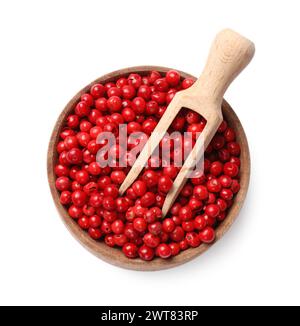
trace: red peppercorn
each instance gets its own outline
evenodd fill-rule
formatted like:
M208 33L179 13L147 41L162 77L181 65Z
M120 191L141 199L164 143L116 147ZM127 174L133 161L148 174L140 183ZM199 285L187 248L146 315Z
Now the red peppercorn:
M149 86L147 85L141 85L139 88L137 93L138 97L141 97L145 99L143 100L147 100L146 101L150 99L151 94L151 90Z
M121 92L120 88L113 86L114 87L110 87L107 91L107 96L109 97L116 96L121 97L122 95L122 90Z
M204 230L199 233L199 237L202 242L206 243L210 243L214 241L215 237L215 232L213 228L208 226Z
M205 200L208 196L208 192L207 188L203 185L197 185L195 188L194 186L193 193L197 199L198 198L200 200Z
M198 210L203 207L203 205L202 201L201 201L195 197L191 197L188 203L188 205L191 209L193 211Z
M85 93L81 95L81 101L82 101L86 102L88 106L92 106L94 102L94 101L93 97L89 94L87 93Z
M122 88L124 85L128 85L128 81L127 78L123 77L121 78L119 78L116 83L116 85L118 88Z
M67 161L71 164L80 164L82 161L82 152L77 148L72 148L66 153L66 157Z
M71 129L67 128L66 128L60 133L60 137L64 140L66 137L70 136L74 136L75 135L75 131Z
M206 202L207 204L211 204L215 203L216 199L216 195L213 193L209 193L209 194L208 198Z
M238 167L235 163L227 162L224 165L224 173L228 176L232 177L236 177L237 176L239 172L239 168Z
M158 190L164 193L166 193L172 188L173 182L171 178L167 175L162 175L158 180Z
M186 116L186 121L190 124L195 124L200 122L200 115L197 113L193 111L189 111Z
M139 248L138 253L139 255L142 260L144 260L148 261L152 260L154 256L154 252L153 249L145 245L143 245Z
M179 203L175 203L171 208L170 212L171 212L172 215L178 215L179 213L179 209L180 211L181 205Z
M105 240L106 245L110 247L114 247L115 245L115 243L113 235L107 234L105 237L104 242Z
M158 113L159 107L157 102L155 101L150 100L150 101L146 103L145 113L148 115L156 115Z
M164 232L169 233L173 232L176 226L174 222L171 218L168 218L164 219L162 224L162 228Z
M67 205L71 203L71 197L72 195L70 191L64 190L66 191L62 191L60 195L60 201L63 205Z
M104 85L106 92L111 88L116 86L117 85L113 82L108 82Z
M145 171L142 178L143 180L149 188L156 186L158 182L159 178L156 172L152 170L149 170Z
M68 190L70 188L71 184L70 179L64 176L63 176L56 179L56 183L55 184L57 189L60 191Z
M141 217L134 219L133 224L134 229L139 232L141 233L145 231L146 231L147 227L147 223L145 219Z
M229 162L236 164L239 168L241 163L241 162L239 157L232 156L231 158L230 156Z
M101 218L97 215L94 215L90 217L89 220L89 224L92 228L96 228L100 227L100 226L102 222Z
M89 200L89 204L93 207L97 208L101 206L103 201L103 197L100 193L94 192L92 193L91 194Z
M139 97L135 97L132 101L132 108L136 114L143 114L146 107L146 103L144 99L145 98Z
M122 247L128 242L128 241L127 237L123 234L116 234L112 237L114 237L114 241L117 246Z
M178 169L178 168L173 165L169 165L171 166L164 167L163 170L163 174L166 176L171 177L169 178L174 179L177 175L179 170Z
M89 105L88 107L87 102L83 101L82 101L78 103L75 108L75 112L77 116L82 117L87 116L89 114L90 110Z
M161 219L162 217L162 211L159 207L155 206L153 207L152 208L151 206L150 211L154 213L157 219Z
M221 184L222 187L228 188L232 185L232 181L231 177L230 177L226 175L221 175L223 176L220 176L219 180Z
M179 218L183 221L187 221L191 219L192 219L193 215L191 208L188 206L184 206L180 208L179 213Z
M100 229L90 227L88 230L89 235L94 239L98 239L101 238L102 234L102 231L101 233Z
M82 208L78 207L74 206L76 205L71 205L68 210L69 215L73 218L76 219L80 218L82 215Z
M185 234L183 229L181 228L183 227L177 226L176 226L173 232L170 233L170 236L172 240L176 242L180 242L184 237Z
M234 141L236 136L235 137L235 133L233 129L229 127L224 131L224 137L227 142L231 142Z
M111 223L116 220L118 216L117 217L117 212L113 211L103 210L102 208L98 208L98 214L100 214L106 222ZM110 224L110 228L111 230L111 226ZM111 232L110 230L109 232Z
M187 89L188 88L194 84L194 80L190 78L185 78L182 83L182 87L183 89Z
M146 233L143 238L144 243L149 247L151 248L155 248L159 245L160 241L160 238L157 236L151 233Z
M160 235L162 231L162 224L159 222L154 222L148 225L148 231L154 235Z
M73 192L78 191L76 190L81 190L82 188L82 186L77 181L73 181L71 185L71 188Z
M90 227L89 218L85 216L82 217L78 219L78 224L81 228L86 230L87 229Z
M155 202L156 201L156 197L155 197L154 193L150 192L146 192L141 198L141 205L144 207L148 207L152 206Z
M134 229L132 224L128 224L125 226L124 233L128 239L133 240L137 239L138 237L138 232Z
M238 181L236 180L232 180L231 189L234 194L238 192L240 189L240 185Z
M124 172L122 171L113 171L110 176L113 183L121 185L125 179L126 176Z
M81 185L85 185L89 180L89 175L86 171L82 170L78 170L80 171L77 171L75 176L75 180L81 184Z
M165 92L155 91L154 91L151 96L151 99L161 105L165 103L166 99L166 94Z
M182 227L185 232L189 232L193 231L195 227L194 222L195 221L192 220L188 221L183 221L182 223Z
M122 250L125 255L129 258L133 258L137 257L138 253L138 248L135 244L131 243L127 243L123 245Z
M124 85L122 88L122 95L124 99L129 99L129 100L133 98L136 94L136 92L135 88L131 85Z
M111 184L108 184L110 185L106 185L104 189L104 196L109 196L115 199L116 198L118 197L119 191L118 193L118 189L115 185Z
M168 91L169 87L168 82L167 83L166 78L158 78L153 84L155 88L156 91L164 92Z
M151 223L155 222L157 218L156 217L154 212L150 209L151 210L147 210L144 215L144 217L147 223Z
M215 193L220 192L220 191L222 187L218 179L215 178L211 178L207 183L207 187L208 191L213 192Z
M131 122L135 120L136 116L135 112L129 107L127 107L122 110L122 115L123 119L127 122Z
M220 197L226 200L231 200L233 197L233 192L229 189L223 188L220 192Z
M139 197L143 196L146 192L147 188L146 183L143 181L142 181L138 180L140 181L135 181L132 186L132 188L135 194Z
M161 195L163 194L158 194L157 196L156 194L155 201L156 206L162 208L165 200L165 196Z
M227 148L230 154L236 156L240 155L240 145L238 143L234 142L231 142L227 144Z
M142 83L142 79L140 75L135 73L133 73L129 75L128 80L128 84L133 86L136 89L140 87Z
M103 233L106 234L110 234L112 232L111 227L111 223L105 220L102 223L101 228L100 228ZM115 242L115 238L114 240L114 244L116 244Z
M230 157L230 154L228 150L224 148L223 148L219 150L218 151L218 158L223 162L229 161Z
M68 127L72 128L76 128L79 124L79 119L78 115L70 115L69 117L68 115L67 122Z
M151 71L150 75L149 76L149 80L152 85L157 79L161 77L161 74L157 71Z
M207 205L205 209L205 213L210 217L216 218L215 217L220 213L220 209L218 205L214 204L210 204L208 205Z
M175 70L171 70L166 73L166 80L169 85L173 87L178 85L178 84L180 80L180 74Z
M216 134L218 135L215 135L213 139L211 145L212 143L212 145L215 150L219 150L223 148L225 144L225 140L223 136Z
M217 161L214 162L213 161L210 167L210 172L212 175L217 177L218 176L223 172L223 164L221 162Z
M136 205L134 208L134 212L137 217L144 217L147 211L147 208L143 207L140 205Z
M96 162L91 162L93 163L90 163L88 167L88 171L90 174L95 176L100 174L101 173L101 169L100 165Z
M179 242L180 250L183 250L181 251L188 249L189 247L189 245L186 239L184 239Z
M191 133L194 140L197 139L197 138L199 135L203 130L205 126L206 125L204 125L200 123L194 123L190 125L189 125L187 129L187 132ZM189 148L189 146L185 146L188 148Z
M152 119L148 119L143 122L142 127L143 132L147 134L147 135L151 135L152 132L155 128L157 124L158 123L154 120Z
M114 221L111 225L112 232L116 234L122 234L124 231L125 226L124 225L123 221L119 219L118 219Z
M178 255L180 251L180 247L178 243L173 242L169 244L169 248L170 246L172 256L174 256Z
M58 153L60 154L65 151L65 146L64 141L60 141L57 145L57 147L56 148Z
M80 207L81 207L86 203L87 197L86 193L80 190L76 190L78 191L74 191L72 195L72 201L75 206Z
M117 112L121 110L122 106L122 102L120 97L113 95L115 96L111 96L107 101L107 106L110 111L111 109L111 112Z
M85 215L90 217L91 216L95 214L95 208L88 204L85 204L82 208L83 212Z
M90 91L90 95L91 93L92 97L96 99L100 97L104 97L103 96L105 93L105 87L101 84L95 84L91 87Z
M195 229L199 230L200 231L204 229L207 225L207 220L205 219L203 215L199 215L198 217L197 215L194 221L194 225Z
M227 208L227 203L224 199L220 198L219 197L216 201L216 203L219 207L221 212L225 211Z
M161 245L160 243L156 249L156 255L160 257L161 258L165 259L169 258L172 254L172 252L170 246L168 244L162 243Z
M189 232L187 233L185 238L189 246L193 247L194 248L199 246L201 242L200 238L196 232Z
M178 116L173 120L172 125L173 129L177 131L181 131L184 127L186 119L182 116Z

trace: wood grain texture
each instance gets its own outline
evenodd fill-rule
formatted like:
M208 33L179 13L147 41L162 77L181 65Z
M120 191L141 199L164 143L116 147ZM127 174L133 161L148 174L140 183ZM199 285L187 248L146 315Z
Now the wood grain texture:
M215 38L210 49L206 64L202 73L198 80L195 83L189 90L193 93L193 90L198 88L198 92L201 97L209 101L213 98L217 106L221 105L224 94L231 83L249 63L253 57L255 52L255 47L253 42L236 32L229 29L225 29L218 33Z
M54 167L58 158L56 151L56 146L59 140L59 135L68 115L74 108L81 95L89 90L92 84L97 82L104 83L110 81L115 81L118 77L127 76L130 72L135 72L144 75L152 70L156 70L164 74L172 68L159 67L157 66L139 66L118 70L105 75L97 79L85 87L74 96L66 106L58 118L53 130L50 140L48 149L47 166L48 179L51 192L54 202L64 223L73 236L87 249L96 256L109 263L124 268L142 271L153 271L171 268L185 263L200 255L213 245L202 244L197 248L191 248L168 260L157 258L149 262L142 261L141 259L129 259L117 248L110 248L105 243L93 240L86 232L82 230L74 220L70 218L66 209L59 201L59 193L55 186L55 178ZM225 234L237 217L240 210L244 202L248 189L250 174L250 157L247 139L242 126L237 116L228 103L223 99L222 108L223 116L234 129L237 135L237 140L240 144L241 148L241 158L240 181L241 189L235 197L233 206L231 207L225 220L220 224L216 230L216 242ZM179 71L183 78L196 78L186 73Z

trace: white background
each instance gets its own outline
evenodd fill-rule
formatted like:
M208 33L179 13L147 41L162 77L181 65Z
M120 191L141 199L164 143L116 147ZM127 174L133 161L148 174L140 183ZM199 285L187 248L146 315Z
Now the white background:
M0 304L53 305L244 305L300 304L300 289L299 138L299 109L300 36L299 1L174 1L29 1L2 1L0 5L0 136L1 151L0 172ZM169 66L197 75L201 73L211 40L218 31L230 26L255 42L257 51L254 60L228 90L226 98L239 115L248 137L252 159L251 183L246 203L238 219L226 236L201 257L181 267L159 272L137 272L120 269L103 262L89 253L71 236L63 225L53 204L46 175L46 157L48 141L57 117L68 100L87 83L108 72L125 67L144 64Z

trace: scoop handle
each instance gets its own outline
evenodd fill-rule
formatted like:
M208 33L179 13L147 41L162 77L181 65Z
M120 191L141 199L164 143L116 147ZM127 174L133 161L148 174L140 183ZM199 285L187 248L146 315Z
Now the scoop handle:
M217 34L212 44L205 67L200 77L195 84L195 88L199 88L199 96L209 98L215 102L220 103L222 102L223 96L228 87L238 74L246 67L253 57L255 50L254 44L251 41L234 31L226 28Z

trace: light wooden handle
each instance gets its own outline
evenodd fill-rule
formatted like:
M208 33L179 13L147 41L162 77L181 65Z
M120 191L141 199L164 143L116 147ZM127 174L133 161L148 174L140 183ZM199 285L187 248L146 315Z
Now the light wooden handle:
M218 33L213 43L204 69L201 76L194 85L199 89L199 96L201 95L207 98L210 97L214 102L221 103L225 92L228 87L237 75L246 67L253 57L255 50L254 44L249 40L237 33L229 29L225 29Z

